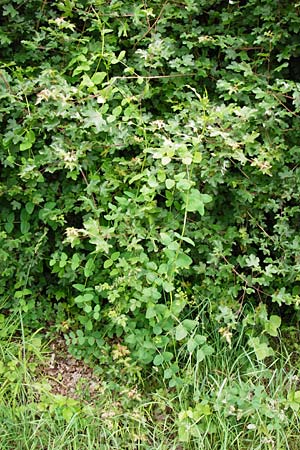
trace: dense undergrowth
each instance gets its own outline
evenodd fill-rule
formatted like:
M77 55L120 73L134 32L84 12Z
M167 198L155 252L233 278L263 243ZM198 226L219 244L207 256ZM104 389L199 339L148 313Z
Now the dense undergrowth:
M299 179L299 121L300 93L299 52L300 6L297 2L264 0L234 1L194 0L137 2L129 1L2 1L0 92L0 204L0 293L2 300L1 331L3 360L0 373L3 380L2 448L167 448L264 449L297 448L297 413L300 403L297 357L297 340L300 296ZM70 352L90 365L107 386L95 401L58 398L40 380L35 366L46 358L41 353L41 334L49 339L63 334ZM140 391L131 401L125 396L137 386ZM98 412L114 410L107 418ZM61 423L66 423L64 434L60 434Z

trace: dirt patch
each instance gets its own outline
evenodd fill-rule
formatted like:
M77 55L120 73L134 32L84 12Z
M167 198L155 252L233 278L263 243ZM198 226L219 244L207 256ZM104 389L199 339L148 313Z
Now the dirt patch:
M100 383L99 378L95 376L94 371L82 361L76 359L69 354L64 338L58 337L50 344L50 358L47 366L43 366L41 370L41 375L46 378L50 385L54 394L58 394L76 399L86 398L90 400L99 392Z

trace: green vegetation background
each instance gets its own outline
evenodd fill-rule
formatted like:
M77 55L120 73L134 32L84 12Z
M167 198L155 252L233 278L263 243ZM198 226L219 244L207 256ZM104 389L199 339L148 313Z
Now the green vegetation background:
M3 0L2 5L0 91L0 203L0 293L2 300L2 330L11 316L21 318L23 338L41 328L50 329L50 335L63 334L71 353L91 365L107 368L119 357L124 377L160 376L165 396L177 404L171 440L178 439L186 448L247 449L295 448L286 430L298 430L294 421L300 404L300 395L291 363L297 335L300 303L299 164L300 52L299 48L300 6L298 2L265 0L234 1L194 0L166 1L42 1ZM224 441L223 431L233 428L233 436ZM149 443L137 448L158 448L151 437ZM282 363L286 345L289 365ZM235 372L238 378L226 384ZM11 335L3 330L3 340ZM286 388L279 390L284 378ZM7 361L2 372L7 375Z

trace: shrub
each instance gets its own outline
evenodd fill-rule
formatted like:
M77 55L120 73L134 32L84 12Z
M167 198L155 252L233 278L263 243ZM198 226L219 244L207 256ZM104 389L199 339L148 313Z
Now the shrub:
M145 364L172 361L172 343L188 337L197 324L197 315L203 304L209 305L207 312L229 344L242 325L248 327L249 342L261 360L272 354L266 335L276 336L282 314L299 306L299 187L298 146L299 80L295 66L300 6L292 2L252 1L246 2L197 1L167 2L153 1L150 6L134 2L74 1L65 2L4 2L4 18L0 38L4 48L0 76L1 113L0 187L2 207L0 240L1 268L0 293L10 297L9 309L22 311L26 325L34 327L46 322L67 334L70 346L77 355L89 359L100 359L104 339L117 337L129 347L133 358Z

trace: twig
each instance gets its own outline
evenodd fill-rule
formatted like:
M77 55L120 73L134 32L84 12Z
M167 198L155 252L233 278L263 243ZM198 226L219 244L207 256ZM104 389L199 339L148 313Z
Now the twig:
M279 98L275 93L271 92L270 92L273 97L287 110L290 114L294 115L294 116L299 118L300 116L299 114L297 114L288 108Z
M112 78L112 80L121 79L144 79L148 80L155 79L172 78L179 77L187 77L199 75L196 73L192 73L190 74L172 74L168 75L144 76L137 75L129 76L116 76Z
M87 187L89 186L89 183L84 172L82 168L80 168L80 172L83 178L85 183L86 183ZM91 193L92 200L95 208L97 208L97 204L93 193Z
M0 71L0 76L4 82L4 83L11 94L11 89L9 84L5 77L4 76L2 71Z
M133 47L134 50L139 42L143 40L151 31L157 24L160 19L165 8L168 2L168 0L166 0L163 5L159 14L152 25L150 27L135 44Z

